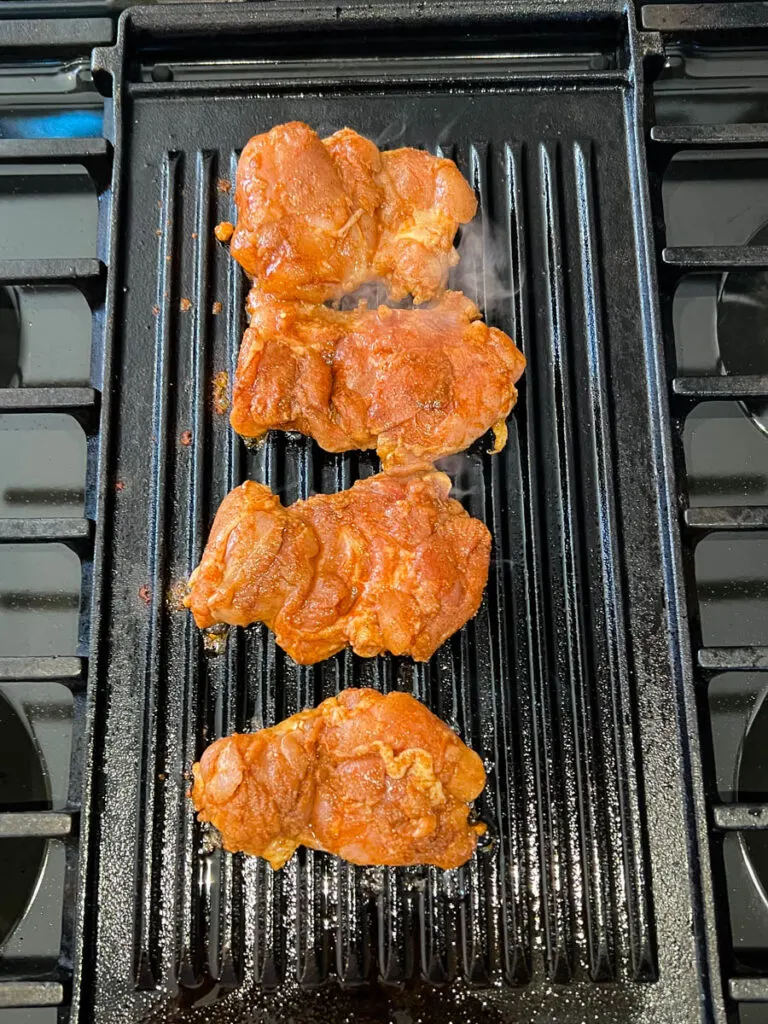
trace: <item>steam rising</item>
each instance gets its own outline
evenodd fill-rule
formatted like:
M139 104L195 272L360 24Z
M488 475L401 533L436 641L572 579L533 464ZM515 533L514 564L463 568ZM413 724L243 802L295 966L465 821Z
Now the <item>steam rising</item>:
M477 440L469 449L459 453L438 458L435 462L435 468L445 473L450 477L452 486L450 493L451 497L462 502L471 513L482 515L482 507L485 495L484 487L482 483L481 454L489 449L492 443L492 436L489 432ZM473 507L473 502L477 502L479 507Z
M379 149L391 149L406 145L414 146L418 148L428 148L432 150L432 146L426 147L422 141L406 138L408 125L406 117L402 116L389 122L377 135L370 137ZM471 104L471 100L466 100L456 110L455 116L441 126L436 139L437 148L441 150L447 149L454 129L463 119ZM442 155L450 155L446 153Z
M405 116L397 120L392 121L372 140L379 149L392 149L402 145L407 129L407 125Z
M450 274L450 287L463 292L477 304L489 324L510 331L514 322L513 300L519 285L512 282L511 259L508 240L483 212L479 211L475 219L461 228L457 246L460 261Z
M489 325L499 327L512 333L514 324L514 297L519 287L516 281L513 288L509 244L497 227L484 217L481 210L472 222L461 227L456 246L460 258L458 264L451 270L448 288L463 292L476 303ZM362 300L373 310L383 303L396 308L412 308L413 304L410 298L394 303L388 297L386 288L379 282L370 282L362 285L352 293L344 296L339 302L328 304L344 310L355 309Z

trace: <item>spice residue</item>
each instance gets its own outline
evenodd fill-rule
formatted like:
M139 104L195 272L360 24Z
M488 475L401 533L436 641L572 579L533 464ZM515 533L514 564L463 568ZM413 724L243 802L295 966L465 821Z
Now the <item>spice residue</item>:
M231 188L231 183L228 179L224 178L219 178L217 182L217 188L220 193L228 193Z
M229 377L227 371L220 371L215 376L213 380L213 405L214 411L220 415L224 415L227 411L229 407L229 398L228 393Z
M188 588L188 583L184 580L179 580L171 585L168 590L166 597L166 602L168 610L172 612L178 612L183 611L185 607L184 602Z
M151 601L151 592L150 588L146 583L140 587L138 591L138 595L143 602L147 605L149 605Z
M231 222L225 221L216 225L214 229L214 233L217 240L223 243L227 243L231 238L234 231L234 226Z
M221 313L223 308L221 301L215 301L212 305L212 314L217 315Z
M190 446L192 442L192 431L187 428L180 436L180 443L185 446Z
M220 655L224 653L229 631L229 627L223 624L219 624L202 630L203 644L206 654L213 655Z
M180 301L180 308L181 312L185 312L192 308L192 302L188 298L184 297Z

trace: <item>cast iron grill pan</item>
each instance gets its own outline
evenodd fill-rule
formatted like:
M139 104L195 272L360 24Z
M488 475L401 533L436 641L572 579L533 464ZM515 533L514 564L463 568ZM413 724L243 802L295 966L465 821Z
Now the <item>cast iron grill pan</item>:
M689 922L702 916L687 854L695 830L678 719L682 713L663 492L657 372L635 121L637 97L621 42L618 71L611 68L624 17L616 8L603 61L576 59L573 71L530 70L519 77L512 57L489 78L481 61L424 57L402 82L329 61L317 75L276 60L268 80L143 81L142 62L156 33L166 54L185 54L184 13L137 10L124 16L117 48L95 58L115 74L115 229L108 337L112 342L108 507L95 656L99 682L87 880L95 909L85 920L83 988L75 1002L99 1021L385 1018L397 1008L425 1019L550 1021L653 1019L689 1021L700 1012L697 935ZM248 450L215 406L215 377L234 372L244 320L245 277L211 233L218 220L234 219L233 179L240 149L251 135L293 118L308 121L322 136L347 125L385 145L416 145L454 158L479 195L477 260L465 259L456 279L493 324L512 334L529 361L504 452L488 456L489 437L443 463L464 506L492 529L494 556L480 613L424 666L393 657L364 660L345 652L315 667L295 666L262 625L232 631L225 653L210 658L189 614L178 610L179 592L201 553L214 513L227 491L248 477L268 483L285 502L342 489L379 469L374 453L326 454L304 436L275 434ZM261 861L223 854L195 821L187 795L190 764L220 735L268 726L351 685L410 691L457 730L484 760L489 782L476 807L490 834L470 863L459 870L359 868L304 848L277 874ZM193 16L212 32L257 33L256 14L203 8Z

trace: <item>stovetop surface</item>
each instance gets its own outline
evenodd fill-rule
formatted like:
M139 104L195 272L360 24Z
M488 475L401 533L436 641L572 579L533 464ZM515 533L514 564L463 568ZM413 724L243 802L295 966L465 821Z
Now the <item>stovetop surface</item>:
M768 145L764 148L677 154L664 172L662 194L667 246L768 245ZM691 274L680 281L673 299L677 372L768 374L768 271ZM71 689L59 682L0 681L0 810L65 809L70 797L75 707ZM83 583L78 553L65 543L5 543L0 544L0 656L79 656L85 653L80 621ZM87 386L91 375L91 311L82 293L72 286L0 286L0 387ZM91 258L98 255L99 200L91 176L82 168L0 163L0 259ZM0 413L0 518L83 517L88 501L87 442L81 425L67 413ZM768 506L768 403L759 400L703 402L688 411L682 431L689 506ZM691 46L671 48L654 91L657 124L710 124L768 122L768 50ZM768 530L707 533L697 545L694 562L702 640L708 647L768 646ZM0 977L14 977L14 962L21 956L45 976L57 964L65 899L64 847L59 839L2 839L9 854L0 877ZM63 62L48 58L34 66L0 56L0 138L101 137L105 102L93 88L87 56ZM723 802L768 802L768 675L760 672L729 672L713 676L708 689L713 785ZM768 846L764 833L732 832L726 837L723 855L735 965L751 973L768 971ZM0 1020L13 1024L53 1024L58 1011L51 1009L0 1010ZM740 1011L742 1024L768 1023L768 1007L745 1004Z

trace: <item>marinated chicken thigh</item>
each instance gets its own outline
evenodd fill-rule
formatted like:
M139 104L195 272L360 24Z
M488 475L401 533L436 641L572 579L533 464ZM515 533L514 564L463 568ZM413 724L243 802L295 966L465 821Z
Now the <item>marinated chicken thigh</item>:
M235 199L239 214L229 250L261 290L280 297L315 302L339 298L368 281L381 280L395 300L411 293L417 303L437 297L445 287L449 268L459 260L452 243L459 225L473 219L477 205L473 192L453 162L412 148L382 152L371 142L348 128L324 140L303 122L289 122L249 139L238 162Z
M194 781L191 795L201 821L212 823L220 832L225 850L263 856L276 870L282 867L300 844L332 853L359 865L398 865L431 864L447 870L468 861L485 826L468 822L469 803L482 793L486 775L479 756L468 748L455 733L412 696L396 691L385 696L371 689L349 689L322 702L317 708L296 714L277 725L251 734L238 734L215 741L193 768Z
M356 482L350 489L334 494L319 494L285 508L267 486L249 480L229 493L218 510L201 563L192 574L186 602L201 629L222 623L244 626L260 620L273 630L278 644L298 663L311 664L329 657L349 644L358 655L369 657L387 651L425 661L478 610L488 576L491 536L483 523L469 516L459 502L449 497L450 479L430 466L384 473Z
M311 436L327 451L375 448L385 466L414 459L435 459L464 449L493 426L497 429L501 446L506 435L505 420L518 398L515 384L525 368L525 358L506 334L484 324L476 306L459 292L447 292L434 307L405 310L385 306L339 311L321 305L277 299L252 289L248 299L250 324L243 338L234 385L231 424L240 435L256 439L270 429L297 430Z

